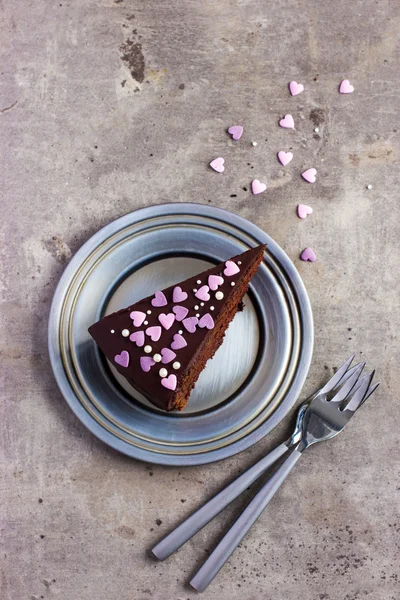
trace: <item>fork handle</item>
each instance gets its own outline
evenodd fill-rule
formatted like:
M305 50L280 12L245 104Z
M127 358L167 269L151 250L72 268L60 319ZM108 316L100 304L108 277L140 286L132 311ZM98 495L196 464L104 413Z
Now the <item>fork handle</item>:
M265 471L283 455L288 449L287 445L283 443L259 461L220 492L183 522L157 545L152 550L153 554L160 560L164 560L179 548L217 515L246 489Z
M203 565L191 581L190 585L199 592L203 592L237 547L278 490L290 472L302 454L295 448L287 458L268 481L261 489L252 500Z

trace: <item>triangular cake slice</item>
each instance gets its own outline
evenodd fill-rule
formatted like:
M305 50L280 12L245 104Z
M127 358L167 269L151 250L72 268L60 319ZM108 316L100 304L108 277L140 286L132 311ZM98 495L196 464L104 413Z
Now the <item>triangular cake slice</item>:
M195 276L165 289L126 308L103 318L89 328L89 332L105 355L127 380L156 406L164 410L183 409L198 378L208 359L212 358L223 340L226 329L240 307L245 292L263 257L266 246L260 245Z

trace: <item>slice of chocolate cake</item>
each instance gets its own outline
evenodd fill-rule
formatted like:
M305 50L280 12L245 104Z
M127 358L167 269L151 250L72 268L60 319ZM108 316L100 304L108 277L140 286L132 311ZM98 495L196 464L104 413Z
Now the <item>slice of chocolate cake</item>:
M260 245L195 276L148 297L120 311L105 317L90 327L89 332L105 355L128 381L157 407L169 411L176 409L182 410L186 404L193 388L208 359L212 358L223 340L226 329L240 307L244 294L264 255L266 245Z

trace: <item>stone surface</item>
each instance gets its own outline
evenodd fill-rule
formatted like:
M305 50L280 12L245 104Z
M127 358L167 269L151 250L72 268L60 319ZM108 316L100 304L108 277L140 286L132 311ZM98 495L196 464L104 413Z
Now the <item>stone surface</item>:
M189 469L168 469L134 462L105 447L84 429L63 400L52 377L46 347L47 318L52 295L63 268L80 245L101 226L131 210L157 202L196 201L230 209L258 224L286 250L303 276L314 308L316 341L313 362L302 397L316 388L352 350L377 369L382 388L338 439L311 449L203 598L213 600L288 600L394 600L399 598L399 347L400 306L399 299L399 52L400 4L393 1L357 0L350 2L223 0L216 2L133 0L68 1L0 2L2 35L1 54L1 309L1 600L53 598L88 600L184 600L198 597L185 584L247 499L240 500L166 563L155 563L145 551L198 505L289 434L288 418L258 446L221 464ZM238 122L246 127L241 142L231 141L224 129ZM293 162L283 172L275 157L280 148L294 153ZM219 177L207 167L212 157L224 155L226 171ZM318 169L318 180L312 187L301 180L300 173L311 165ZM304 223L295 216L297 203L311 204L315 212ZM319 256L316 264L300 263L299 252L310 245ZM267 193L252 197L249 184L255 177L268 183ZM295 117L296 131L283 131L277 123L288 111ZM349 97L338 94L338 84L347 77L356 89ZM300 96L291 98L286 84L294 79L306 87Z

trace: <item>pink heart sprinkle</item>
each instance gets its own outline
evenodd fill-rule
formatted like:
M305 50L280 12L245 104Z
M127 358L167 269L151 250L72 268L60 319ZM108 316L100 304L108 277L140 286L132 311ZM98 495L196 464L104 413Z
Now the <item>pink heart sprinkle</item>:
M221 157L219 157L210 162L210 167L217 172L220 173L224 172L225 169L224 164L224 159Z
M350 83L348 79L342 81L339 88L339 92L343 94L348 94L353 92L354 90L354 88Z
M130 335L129 339L133 342L139 347L142 347L144 344L145 339L145 335L143 331L139 330L141 331L136 331Z
M146 333L151 339L154 343L160 339L162 332L162 330L160 326L152 326L146 329Z
M278 153L278 159L280 163L284 166L285 166L291 162L293 158L293 154L291 152L287 152L281 151L279 152Z
M303 85L298 83L295 81L291 81L289 84L289 86L290 92L292 96L295 96L299 94L304 91L304 87Z
M171 348L174 350L178 350L183 348L187 346L187 343L183 336L178 333L173 336L173 341L171 344Z
M125 368L127 368L129 364L129 358L130 360L129 353L125 350L124 350L119 354L117 354L114 358L115 363Z
M198 289L194 296L203 301L208 301L210 298L209 292L209 288L207 285L203 285L202 287Z
M302 173L302 176L304 180L310 183L314 183L316 181L316 177L317 171L315 168L310 168Z
M135 327L140 327L144 321L146 317L146 313L139 311L132 311L130 314L130 318L131 318Z
M206 314L202 316L198 324L200 328L204 328L205 327L210 330L214 328L214 321L212 317L209 313L206 313Z
M294 129L294 121L292 115L288 114L286 115L285 115L283 119L280 120L279 125L284 128L289 128Z
M176 358L176 354L171 349L167 348L162 348L161 351L162 358L162 362L163 364L167 364Z
M217 275L210 275L208 278L208 282L209 288L213 291L217 290L217 288L223 284L225 280L221 277Z
M167 305L167 300L163 292L159 291L155 291L155 297L153 298L151 302L152 306L157 307L161 307Z
M166 388L172 391L175 391L177 384L177 379L176 375L172 374L171 374L166 378L162 378L161 380L161 384Z
M175 315L172 313L164 314L166 313L161 313L158 317L158 319L162 326L167 330L171 327L175 320Z
M300 258L302 259L300 260L314 262L316 261L316 255L314 251L311 248L307 247L301 254Z
M313 210L310 206L301 204L299 204L297 208L298 217L301 219L305 219L308 215L312 214Z
M240 272L240 270L238 266L232 261L228 260L225 264L224 275L228 277L236 274Z
M149 372L151 368L151 367L155 365L155 361L149 356L143 356L141 357L140 358L140 365L143 371L145 372Z
M236 141L240 139L243 133L243 127L241 126L232 126L228 128L228 133L232 135L232 139Z
M181 322L187 315L189 311L186 307L177 305L179 306L174 306L172 309L175 315L177 321Z
M259 194L265 191L267 186L266 185L265 183L262 183L258 180L253 180L251 186L252 184L252 193L255 195Z
M181 287L177 286L176 286L173 291L173 302L176 303L183 302L188 298L188 294L186 292L182 291Z
M196 327L198 323L198 318L196 317L191 317L184 319L182 322L185 328L189 333L193 333L196 331Z

